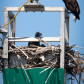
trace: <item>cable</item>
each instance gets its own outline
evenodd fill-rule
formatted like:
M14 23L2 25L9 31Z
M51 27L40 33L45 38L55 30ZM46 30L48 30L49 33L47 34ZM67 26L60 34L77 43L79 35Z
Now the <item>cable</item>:
M13 20L17 15L20 11L21 9L26 3L31 2L31 0L29 0L23 4L20 8L17 13L12 19L12 20L7 23L7 24L0 26L0 28L5 26L12 22Z

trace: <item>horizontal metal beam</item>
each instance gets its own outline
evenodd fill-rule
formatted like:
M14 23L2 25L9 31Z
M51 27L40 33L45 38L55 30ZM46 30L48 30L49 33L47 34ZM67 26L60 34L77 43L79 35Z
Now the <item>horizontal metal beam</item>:
M65 7L50 7L38 8L28 8L22 7L21 12L28 11L40 11L51 12L49 11L53 12L57 12L56 11L60 12L65 11ZM4 7L4 12L10 11L17 12L18 11L20 7Z
M0 33L6 33L9 32L5 29L0 29Z
M39 40L33 37L9 37L8 40L10 42L30 42L30 41L34 42L38 42ZM60 42L60 37L44 37L40 40L43 40L47 42Z

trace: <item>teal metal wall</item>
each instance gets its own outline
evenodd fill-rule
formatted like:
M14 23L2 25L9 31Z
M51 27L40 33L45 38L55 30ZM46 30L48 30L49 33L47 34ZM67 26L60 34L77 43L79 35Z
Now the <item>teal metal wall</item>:
M29 69L26 71L29 77L30 81L31 82L29 82L27 77L23 69L21 68L11 68L13 69L8 68L7 69L3 69L3 84L45 84L45 82L48 76L52 70L54 68L50 68L50 69L46 71L41 74L38 73L45 69L46 68L39 68ZM55 69L48 80L46 84L64 84L64 69L62 68L58 68L56 69Z

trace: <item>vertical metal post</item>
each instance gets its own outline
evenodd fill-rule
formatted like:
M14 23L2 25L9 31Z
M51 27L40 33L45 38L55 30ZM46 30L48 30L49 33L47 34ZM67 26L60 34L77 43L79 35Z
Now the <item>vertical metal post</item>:
M64 68L65 56L65 12L61 12L61 26L60 35L61 33L60 38L61 38L60 45L61 50L60 53L60 68Z
M69 17L65 17L65 42L68 46L69 44Z
M4 61L4 68L8 68L8 33L3 33L3 58L5 58ZM8 12L4 12L4 24L8 23ZM7 32L8 30L8 25L4 26L4 28Z
M13 20L9 25L9 37L12 37L13 35ZM13 19L9 17L9 21L11 21Z
M15 18L14 20L14 31L13 29L14 33L13 31L13 37L15 37ZM15 45L15 42L14 43Z
M9 25L9 37L14 37L14 21L12 21ZM13 17L9 17L9 21L11 21ZM10 44L13 43L15 42L10 42Z
M69 16L65 17L65 42L68 46L69 44L69 17L67 17ZM64 69L64 84L65 84L66 80L65 77L66 79L65 73L66 75L66 69Z

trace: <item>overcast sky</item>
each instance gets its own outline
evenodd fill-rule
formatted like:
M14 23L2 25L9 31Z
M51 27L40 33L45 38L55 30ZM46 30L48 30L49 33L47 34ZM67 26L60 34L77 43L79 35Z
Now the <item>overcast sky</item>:
M21 12L17 15L16 20L16 31L15 36L18 37L34 37L35 32L39 31L40 32L44 35L41 36L46 37L59 37L60 35L60 12ZM72 14L70 14L69 25L69 45L73 45L75 44L80 47L84 47L84 0L77 0L79 4L80 8L80 20L77 20L76 24L73 20ZM0 0L0 25L4 25L4 7L20 7L28 0ZM46 7L65 7L65 6L62 0L40 0L39 2ZM27 46L28 44L28 42L20 42L18 43L17 41L16 45L19 46ZM74 48L76 50L80 50L79 52L84 54L84 49ZM60 44L59 42L55 43L57 42L52 42L52 43L50 42L51 45L56 45ZM2 74L0 74L0 84L2 84ZM16 12L12 12L15 14L16 14ZM83 77L84 79L84 76Z

